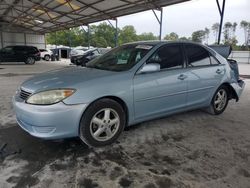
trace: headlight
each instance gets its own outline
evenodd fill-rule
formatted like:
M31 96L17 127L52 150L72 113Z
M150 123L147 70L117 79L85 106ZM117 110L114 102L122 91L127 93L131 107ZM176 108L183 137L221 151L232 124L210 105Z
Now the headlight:
M30 104L44 105L48 105L57 103L72 95L75 91L74 89L57 89L55 90L51 90L39 92L34 94L30 96L26 102Z

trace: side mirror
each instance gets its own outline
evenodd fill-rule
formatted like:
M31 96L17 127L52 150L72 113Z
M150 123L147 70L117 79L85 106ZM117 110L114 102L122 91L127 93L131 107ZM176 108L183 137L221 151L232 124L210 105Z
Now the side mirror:
M139 73L143 73L156 72L160 71L160 64L156 63L148 63L150 64L145 64L139 72Z

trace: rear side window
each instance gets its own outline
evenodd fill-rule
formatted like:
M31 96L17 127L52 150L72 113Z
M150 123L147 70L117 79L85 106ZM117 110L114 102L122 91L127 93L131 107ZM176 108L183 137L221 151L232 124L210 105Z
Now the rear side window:
M156 63L160 64L161 69L169 69L182 68L183 66L183 57L180 45L166 45L162 47L160 47L160 48L155 54L148 59L147 63Z
M212 65L216 65L221 64L217 61L219 60L216 60L211 54L210 57L211 63Z
M186 45L185 46L187 56L188 64L189 67L202 66L206 66L211 64L210 61L210 56L208 52L203 48L197 45L188 44Z
M25 46L14 46L14 50L16 53L23 54L27 53L27 50Z
M29 46L28 48L27 46L27 51L30 53L35 53L39 52L37 48L35 47L33 47Z

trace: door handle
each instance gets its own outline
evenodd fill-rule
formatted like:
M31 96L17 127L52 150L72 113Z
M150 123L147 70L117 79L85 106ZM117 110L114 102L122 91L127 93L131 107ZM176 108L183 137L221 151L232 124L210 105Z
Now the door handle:
M221 74L222 72L222 70L221 69L217 69L216 72L217 74Z
M178 77L179 80L183 80L187 78L187 76L183 74L180 74Z

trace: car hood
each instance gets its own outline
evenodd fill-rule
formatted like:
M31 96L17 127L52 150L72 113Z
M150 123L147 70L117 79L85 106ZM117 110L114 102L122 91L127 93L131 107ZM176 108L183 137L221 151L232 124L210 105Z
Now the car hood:
M21 85L21 89L32 93L45 90L61 88L76 88L84 82L85 82L98 79L103 80L104 77L109 77L119 73L117 72L109 71L91 68L73 67L67 67L69 68L65 68L44 73L35 76L27 80Z

